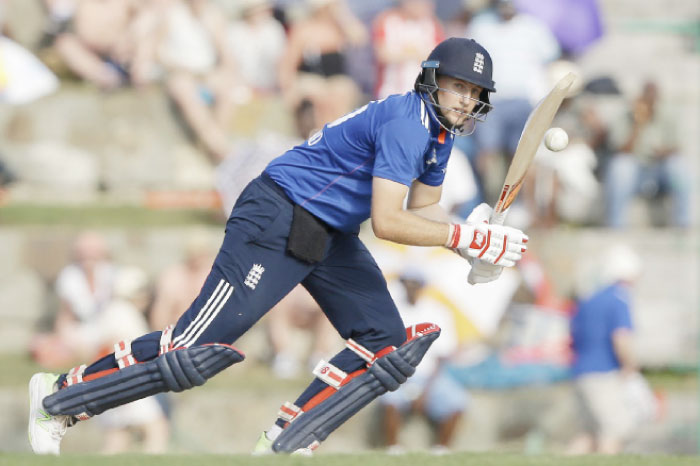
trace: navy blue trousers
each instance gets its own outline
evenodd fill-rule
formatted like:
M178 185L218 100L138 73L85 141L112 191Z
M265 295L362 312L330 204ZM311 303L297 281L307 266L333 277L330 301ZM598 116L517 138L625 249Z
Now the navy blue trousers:
M294 205L269 177L262 175L251 182L240 195L227 222L225 236L210 273L199 295L177 322L173 334L174 347L188 347L210 343L232 344L299 283L308 290L343 339L351 338L374 353L390 345L399 346L406 340L404 324L388 291L385 279L372 256L356 234L332 230L323 259L315 264L304 263L286 252ZM142 361L158 356L160 332L153 332L132 341L132 351L137 360ZM331 363L348 373L364 367L364 361L346 348L332 359ZM315 380L295 402L300 407L326 386L323 382ZM117 367L111 354L87 368L86 374Z

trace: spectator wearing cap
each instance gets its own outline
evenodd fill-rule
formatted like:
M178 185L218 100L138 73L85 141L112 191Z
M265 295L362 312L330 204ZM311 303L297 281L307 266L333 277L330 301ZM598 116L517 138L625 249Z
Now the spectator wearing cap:
M603 254L604 264L601 268L601 285L599 289L578 302L571 324L571 334L574 359L572 370L580 420L583 424L581 431L570 444L569 453L574 454L594 453L613 454L620 452L625 442L634 430L633 417L624 398L625 384L638 370L633 349L633 333L631 288L642 272L641 260L629 246L615 245Z

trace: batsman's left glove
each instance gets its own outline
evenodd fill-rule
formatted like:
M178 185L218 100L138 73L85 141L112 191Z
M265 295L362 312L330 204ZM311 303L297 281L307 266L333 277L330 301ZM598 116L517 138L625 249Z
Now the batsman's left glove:
M468 278L468 283L473 284L487 283L495 280L499 278L504 267L499 265L495 265L476 259L472 262L472 268L469 273Z
M471 225L488 224L493 209L487 203L482 203L475 207L466 219L466 223ZM473 256L470 256L465 249L452 249L455 252L465 259L471 264L473 264L474 260Z

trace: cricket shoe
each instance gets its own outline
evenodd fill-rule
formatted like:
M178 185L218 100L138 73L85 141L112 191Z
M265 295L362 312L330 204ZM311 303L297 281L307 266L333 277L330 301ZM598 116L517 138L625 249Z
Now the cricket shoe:
M291 453L292 456L297 456L312 457L313 455L313 449L311 448L300 448Z
M44 409L43 400L49 395L56 391L56 382L59 375L48 373L35 373L29 383L29 393L30 407L29 412L28 435L33 452L37 454L51 454L58 455L60 451L60 443L68 426L72 425L71 416L63 415L51 415Z
M257 456L269 455L277 453L272 449L273 442L275 441L268 438L266 432L262 432L255 445L250 455ZM304 456L308 457L313 456L313 452L311 448L300 448L291 453L293 455Z
M270 455L275 453L272 449L273 440L268 438L266 432L263 431L260 436L255 445L251 454L254 456Z

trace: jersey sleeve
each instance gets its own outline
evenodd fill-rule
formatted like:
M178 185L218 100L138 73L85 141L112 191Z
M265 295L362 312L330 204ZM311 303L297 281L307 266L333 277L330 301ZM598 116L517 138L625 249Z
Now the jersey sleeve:
M422 171L424 162L423 155L429 140L429 134L426 128L418 122L405 119L395 119L384 124L377 132L375 142L375 161L372 176L391 180L408 186L412 185L413 180L419 177Z
M620 329L632 329L633 327L628 301L617 298L611 304L612 307L610 315L610 330L613 331Z
M440 152L443 152L437 155L436 159L437 159L436 163L430 164L428 169L418 177L418 180L424 184L431 186L439 186L443 184L446 172L447 165L450 155L450 151L449 148Z

